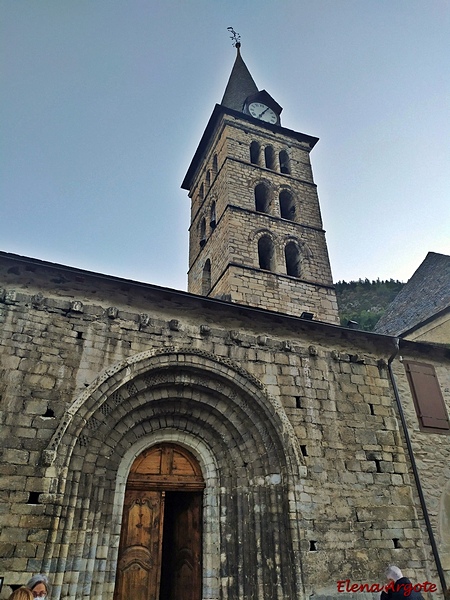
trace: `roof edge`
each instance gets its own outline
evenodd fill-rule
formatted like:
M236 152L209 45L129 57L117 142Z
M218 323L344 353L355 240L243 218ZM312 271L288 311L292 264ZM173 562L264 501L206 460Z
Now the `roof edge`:
M272 319L277 322L299 323L304 328L329 333L333 332L345 338L351 337L364 338L368 341L383 343L392 348L397 337L393 336L349 328L316 320L304 319L300 317L259 308L206 297L188 292L123 278L112 275L107 275L78 268L19 255L0 251L0 258L23 263L33 264L49 269L63 271L92 278L125 284L154 291L163 294L167 294L206 305L218 307L236 313L255 315ZM444 351L448 354L449 350L441 345L400 339L400 346L411 348Z

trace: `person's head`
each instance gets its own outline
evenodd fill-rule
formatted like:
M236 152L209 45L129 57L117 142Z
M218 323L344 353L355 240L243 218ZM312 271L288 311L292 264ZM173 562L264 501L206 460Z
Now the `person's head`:
M34 600L34 597L32 592L28 587L22 586L14 591L9 597L8 600Z
M32 577L27 584L27 586L32 592L34 598L45 598L49 595L50 587L48 579L45 575L37 574Z
M385 575L386 573L386 578L395 582L403 577L402 571L396 566L392 565L386 569Z

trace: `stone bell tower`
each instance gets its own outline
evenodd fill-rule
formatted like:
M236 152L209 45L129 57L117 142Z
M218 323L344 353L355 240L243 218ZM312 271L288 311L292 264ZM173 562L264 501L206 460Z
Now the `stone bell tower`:
M188 190L191 201L191 214L188 289L191 293L228 300L236 303L335 324L339 323L337 305L317 192L308 155L317 142L317 138L282 127L280 117L282 108L266 91L258 89L242 58L238 41L236 59L221 104L216 105L181 187Z

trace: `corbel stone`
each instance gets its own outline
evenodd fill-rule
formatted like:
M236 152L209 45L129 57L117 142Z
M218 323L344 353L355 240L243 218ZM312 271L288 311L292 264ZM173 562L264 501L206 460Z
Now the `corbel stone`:
M334 350L331 353L331 358L336 361L339 361L341 359L340 354L338 351Z
M4 302L5 304L10 305L17 303L17 294L15 290L6 290L4 298Z
M231 340L237 343L239 343L241 340L240 332L237 330L230 330L229 334Z
M114 307L109 307L106 311L108 318L112 319L116 319L118 316L118 308Z
M149 315L145 313L143 313L139 315L139 324L140 328L144 328L150 325L151 324L151 320Z
M358 354L353 354L355 355L349 355L350 357L350 362L360 364L365 364L365 360L364 357Z
M42 293L40 292L34 295L33 295L31 299L33 307L37 308L43 305L44 301L44 297Z
M83 313L84 311L84 307L82 302L80 301L72 301L70 305L70 310L73 312Z

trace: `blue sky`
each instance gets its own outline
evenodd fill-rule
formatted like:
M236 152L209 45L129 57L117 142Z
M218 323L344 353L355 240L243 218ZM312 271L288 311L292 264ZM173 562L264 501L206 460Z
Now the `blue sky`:
M450 254L450 3L446 0L145 0L0 0L0 171L0 250L169 287L187 289L189 200L180 185L215 104L221 100L236 55L226 27L232 26L241 35L242 55L259 88L267 90L283 107L282 125L321 138L311 155L335 281L363 278L407 280L430 251Z

